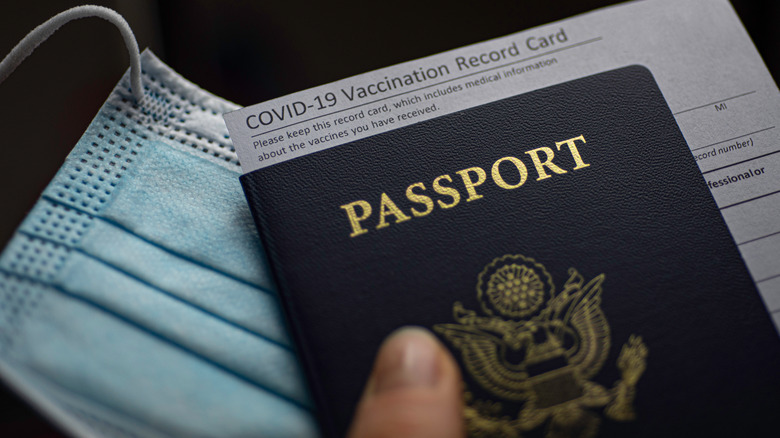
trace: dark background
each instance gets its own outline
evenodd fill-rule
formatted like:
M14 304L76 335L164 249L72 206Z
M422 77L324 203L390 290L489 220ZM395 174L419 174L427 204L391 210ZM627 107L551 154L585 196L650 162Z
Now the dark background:
M338 2L190 0L186 1L91 1L117 10L131 24L141 48L148 47L183 76L210 91L240 105L249 105L352 75L537 26L619 2L606 0L563 0L543 2L537 0L451 1ZM0 87L0 129L4 140L0 162L0 246L4 246L128 66L128 58L120 36L113 26L97 18L69 23L36 50ZM780 17L780 3L757 0L731 0L776 80L780 72L780 33L775 30ZM28 32L55 14L83 2L66 0L4 2L0 9L0 53L4 56ZM58 432L5 389L0 395L0 436L59 436Z

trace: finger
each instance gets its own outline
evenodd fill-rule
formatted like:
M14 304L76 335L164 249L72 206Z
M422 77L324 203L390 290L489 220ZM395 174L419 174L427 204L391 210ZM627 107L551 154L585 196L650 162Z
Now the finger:
M398 330L389 336L381 346L364 394L360 402L349 434L349 438L383 438L387 437L430 438L460 438L465 436L462 413L463 404L460 372L452 356L430 332L422 328L411 327Z

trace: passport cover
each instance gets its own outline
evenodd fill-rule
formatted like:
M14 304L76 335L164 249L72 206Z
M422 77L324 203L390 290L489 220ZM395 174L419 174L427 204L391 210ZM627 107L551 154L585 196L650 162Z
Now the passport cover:
M472 436L586 437L593 436L745 436L777 433L774 418L780 410L780 349L777 335L728 230L661 93L647 68L630 66L497 101L301 157L243 175L241 181L274 270L283 303L307 373L325 435L344 436L381 340L400 325L428 326L450 348L463 370L466 424Z

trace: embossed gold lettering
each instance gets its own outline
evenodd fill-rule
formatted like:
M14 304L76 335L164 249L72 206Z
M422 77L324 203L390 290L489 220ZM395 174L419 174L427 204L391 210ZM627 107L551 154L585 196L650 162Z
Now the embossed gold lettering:
M514 189L523 185L527 179L528 173L525 164L518 158L511 156L507 156L502 158L501 158L494 163L491 170L491 175L494 182L500 187L506 189ZM500 173L500 164L505 161L514 164L518 171L520 177L519 182L513 185L509 184L505 181Z
M479 199L484 196L477 194L475 187L483 184L486 179L486 173L481 167L472 167L455 172L461 176L461 177L468 194L467 202ZM477 181L473 181L469 175L470 172L476 173Z
M391 215L396 217L395 223L400 223L412 219L402 212L386 193L382 193L380 204L380 218L379 223L375 228L380 229L389 226L389 224L386 220L386 217Z
M411 208L412 215L415 217L422 217L427 215L432 212L434 205L432 199L428 196L416 193L412 190L418 186L422 191L426 190L425 185L421 182L410 185L406 190L406 198L413 202L425 205L425 210L421 211L414 208Z
M354 237L368 232L369 231L361 227L360 222L368 218L372 212L372 207L367 201L360 200L339 206L346 211L352 230L350 237ZM362 214L358 215L356 208L360 207Z
M379 217L376 229L386 228L393 223L405 222L413 218L427 216L433 212L436 206L444 210L453 208L460 203L462 196L458 188L460 182L455 182L450 174L442 174L433 179L432 188L435 195L426 193L427 188L424 182L417 182L409 185L405 191L405 199L400 207L384 191L381 195L379 206ZM554 142L555 149L548 147L539 147L524 152L530 159L537 173L536 181L547 179L556 174L565 174L570 171L583 169L592 166L582 156L578 147L587 143L583 134L566 140ZM518 189L529 180L528 159L511 156L504 156L494 161L490 170L490 176L497 187L507 190ZM495 190L489 186L483 186L488 177L485 168L478 166L474 166L454 172L461 177L466 193L465 202L481 199ZM351 228L350 237L355 237L369 232L362 225L372 214L372 205L363 199L339 206L346 212ZM558 165L554 162L556 150L559 154ZM567 150L571 155L571 162L565 154ZM481 187L482 194L477 192L477 187ZM389 220L388 217L395 217L394 222ZM561 159L560 152L564 154Z
M458 191L454 188L441 185L441 180L446 180L452 183L452 178L447 174L437 177L433 182L433 187L435 192L447 196L449 196L454 200L450 203L446 203L441 200L437 200L438 205L443 209L447 209L451 208L455 206L459 203L460 199L460 195Z
M551 161L554 157L554 151L547 147L541 147L526 152L531 158L534 165L539 176L536 180L543 180L551 177L551 175L547 174L544 167L546 167L553 172L559 174L564 174L568 172L566 171L555 164ZM543 152L546 158L542 162L539 156L539 152Z
M587 143L582 134L580 136L559 142L555 143L558 151L560 151L561 146L565 144L567 145L571 153L576 165L572 170L576 170L590 166L590 164L585 163L582 158L577 148L576 143L577 140L584 142L582 143Z

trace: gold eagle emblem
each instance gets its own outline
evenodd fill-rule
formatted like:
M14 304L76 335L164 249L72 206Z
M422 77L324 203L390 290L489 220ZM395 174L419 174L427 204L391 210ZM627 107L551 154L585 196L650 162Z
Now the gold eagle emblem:
M501 402L479 400L467 388L465 416L470 436L479 437L492 436L521 437L523 432L545 425L547 438L588 438L596 435L601 421L595 410L602 408L606 417L619 421L629 421L635 418L633 404L636 384L645 370L648 349L640 337L631 335L619 354L617 364L621 377L610 390L590 380L599 373L607 358L611 343L610 327L601 308L602 286L606 275L601 274L586 283L576 268L569 269L569 277L560 292L556 292L552 278L542 264L522 255L505 255L495 259L478 275L477 296L482 312L467 310L459 301L453 304L453 315L458 324L438 324L433 328L450 342L461 355L465 370L484 391L506 402L522 405L517 415L507 416Z

